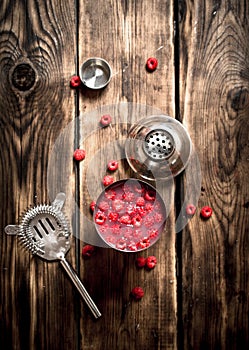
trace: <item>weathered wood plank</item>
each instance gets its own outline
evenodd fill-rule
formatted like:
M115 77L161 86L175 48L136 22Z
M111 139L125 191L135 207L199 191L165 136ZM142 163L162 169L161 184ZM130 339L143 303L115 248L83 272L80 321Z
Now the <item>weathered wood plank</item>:
M180 85L181 115L188 128L199 155L202 169L202 192L199 202L199 208L207 204L213 208L213 216L207 221L201 220L198 213L184 231L182 236L183 306L183 344L185 349L244 349L248 347L248 217L248 161L249 157L248 136L249 87L248 83L249 31L248 19L249 11L248 3L236 1L197 2L183 1L179 9L180 15Z
M102 57L109 62L113 70L113 77L107 88L99 92L83 90L80 100L80 112L82 113L79 145L86 149L87 157L80 167L80 209L82 217L81 228L81 240L90 243L94 230L89 212L89 203L102 191L101 180L106 171L106 162L112 158L123 158L123 143L118 148L119 141L126 138L129 123L138 121L140 112L136 104L146 105L144 114L148 115L153 108L149 106L161 109L165 113L174 116L174 75L173 52L173 15L172 2L168 1L139 2L131 1L113 1L99 1L97 6L90 1L80 2L79 51L80 63L92 56ZM139 254L127 254L100 247L94 256L88 261L81 259L81 273L104 316L95 323L83 312L81 328L82 349L122 349L135 348L172 349L176 348L176 288L174 216L171 212L165 233L160 242L141 255L147 256L155 254L158 259L158 266L152 271L138 271L135 266L135 259ZM145 288L145 296L141 302L136 303L130 299L130 291L136 284ZM96 131L101 114L110 113L113 119L112 127ZM149 56L157 56L159 63L158 69L153 73L146 72L145 63ZM114 174L115 180L133 175L129 170L124 159L120 164L119 170ZM123 103L135 103L126 106L118 103ZM170 201L174 194L170 191ZM102 337L95 336L102 333Z
M75 37L74 31L75 19L74 4L58 1L3 1L0 6L0 77L1 90L0 99L0 122L1 128L0 139L1 149L0 174L1 202L0 206L1 248L0 258L1 272L1 342L7 349L73 349L77 341L77 330L74 312L74 290L71 284L57 263L45 263L20 247L15 237L7 237L3 231L5 225L17 222L20 214L30 205L48 201L47 171L48 159L54 143L63 127L74 117L74 92L70 90L69 83L70 76L74 73ZM70 185L74 189L73 176ZM73 170L71 161L67 166ZM73 149L73 133L71 139Z

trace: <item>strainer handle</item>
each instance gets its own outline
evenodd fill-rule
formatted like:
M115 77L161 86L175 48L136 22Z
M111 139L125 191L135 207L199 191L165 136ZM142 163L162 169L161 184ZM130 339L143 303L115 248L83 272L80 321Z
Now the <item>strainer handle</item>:
M63 267L74 284L84 300L89 308L93 314L95 318L100 318L101 314L97 307L88 293L82 283L75 271L69 263L65 258L64 256L59 256L60 262Z

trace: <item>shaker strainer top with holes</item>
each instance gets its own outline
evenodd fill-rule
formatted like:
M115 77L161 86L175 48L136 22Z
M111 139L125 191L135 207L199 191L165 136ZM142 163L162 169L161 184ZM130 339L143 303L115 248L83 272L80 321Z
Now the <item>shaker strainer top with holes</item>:
M159 180L165 180L176 176L185 169L191 155L192 145L190 137L187 131L181 123L170 116L164 115L153 115L140 120L130 128L125 145L125 150L126 158L133 171L143 178L150 181Z
M65 201L65 193L59 193L51 205L44 204L28 209L21 219L20 225L9 225L5 227L6 234L13 235L17 235L20 240L26 248L27 248L34 254L48 261L59 260L69 276L95 317L96 318L100 317L101 314L91 298L74 270L65 257L70 248L70 240L69 242L70 232L69 225L62 211L61 210Z

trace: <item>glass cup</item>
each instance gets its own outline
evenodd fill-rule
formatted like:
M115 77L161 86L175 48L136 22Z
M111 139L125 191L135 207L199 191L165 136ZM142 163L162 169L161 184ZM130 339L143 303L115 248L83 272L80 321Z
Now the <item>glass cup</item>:
M132 178L118 181L117 181L105 188L97 199L93 215L94 219L94 223L98 234L103 241L110 247L123 252L136 252L144 250L150 247L158 241L165 226L166 220L166 210L164 202L160 195L154 187L141 180Z

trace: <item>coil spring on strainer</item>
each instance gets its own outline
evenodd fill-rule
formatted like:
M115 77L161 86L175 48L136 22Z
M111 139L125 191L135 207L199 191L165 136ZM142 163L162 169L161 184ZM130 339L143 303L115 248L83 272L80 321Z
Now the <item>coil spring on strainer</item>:
M34 254L40 255L44 254L44 248L43 237L47 235L48 236L56 233L57 236L63 236L67 239L69 236L69 231L68 224L62 212L55 207L47 205L39 205L36 207L34 207L28 210L23 217L21 223L19 230L19 237L24 246L30 250Z
M164 130L153 130L146 135L144 145L144 150L147 155L154 160L164 160L168 158L173 152L175 148L175 143L173 138L170 133Z

